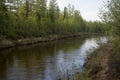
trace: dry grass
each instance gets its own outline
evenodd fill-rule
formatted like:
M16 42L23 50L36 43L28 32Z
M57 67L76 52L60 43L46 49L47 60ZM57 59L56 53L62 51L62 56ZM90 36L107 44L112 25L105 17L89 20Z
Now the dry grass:
M109 44L107 44L102 47L101 47L95 51L94 50L93 54L91 54L85 66L86 68L89 72L89 76L93 77L92 78L92 80L120 80L120 41L119 43L120 39L117 38L117 39L112 40L107 43Z

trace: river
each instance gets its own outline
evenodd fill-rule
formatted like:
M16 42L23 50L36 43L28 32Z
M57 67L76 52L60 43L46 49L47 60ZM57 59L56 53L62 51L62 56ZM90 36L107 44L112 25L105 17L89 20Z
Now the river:
M72 71L73 65L79 71L83 71L84 67L83 66L87 58L88 53L89 53L98 48L101 43L105 43L107 42L107 38L105 37L94 37L90 38L78 38L61 40L50 42L42 44L33 45L28 47L29 46L19 47L15 48L6 50L4 51L0 51L0 80L57 80L58 76L58 75L63 74L66 70L71 71L68 73L72 73L71 69Z

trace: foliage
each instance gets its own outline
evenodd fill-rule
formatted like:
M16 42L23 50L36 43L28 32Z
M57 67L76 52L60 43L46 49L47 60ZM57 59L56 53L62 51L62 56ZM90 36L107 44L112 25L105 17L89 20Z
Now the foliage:
M100 11L100 14L103 21L107 24L106 27L109 31L109 33L115 34L116 35L120 35L120 0L108 0L106 4L105 3L105 8Z
M102 32L101 22L99 25L99 22L93 23L89 22L85 22L82 17L79 11L74 9L74 5L73 7L70 3L67 8L65 6L63 11L60 11L59 7L56 0L50 0L48 7L47 4L48 2L45 0L8 0L7 1L6 3L4 0L1 0L0 3L0 38L1 36L3 37L13 39L23 38L32 37L38 37L51 35L55 34L59 35L76 34L82 32L80 33L89 32ZM92 26L89 25L92 24ZM86 26L87 23L87 28Z
M5 0L0 0L0 36L6 34L7 33L6 28L7 30L7 26L8 20L7 22L8 16L7 9L5 5Z
M90 21L88 22L86 22L86 31L90 33L97 33L104 34L106 29L106 27L104 26L107 26L103 23L99 21L93 21L95 22Z

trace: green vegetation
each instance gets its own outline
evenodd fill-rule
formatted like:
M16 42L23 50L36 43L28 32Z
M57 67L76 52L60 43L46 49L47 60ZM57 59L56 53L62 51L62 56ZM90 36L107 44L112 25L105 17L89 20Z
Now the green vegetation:
M111 70L109 80L111 80L116 79L114 80L120 79L120 75L119 77L120 73L120 41L119 43L120 39L120 38L118 38L113 41L114 45L112 51L111 49L110 58L112 59L111 63L109 63L110 68Z
M119 80L120 78L120 50L120 41L119 43L120 39L120 0L109 0L105 3L104 7L105 6L100 12L100 16L102 20L102 22L105 27L104 26L104 31L111 36L112 36L106 45L102 46L98 49L93 52L88 59L88 60L85 66L88 71L89 71L89 75L92 79L93 80Z
M120 0L109 0L107 1L109 2L105 3L104 7L105 6L104 8L100 10L100 15L102 16L100 16L104 23L106 23L106 32L111 34L114 35L118 35L119 37L120 33Z
M4 45L10 46L14 46L17 42L16 41L15 44L11 41L4 40L2 41L2 39L14 39L29 38L27 39L23 39L23 43L28 42L32 43L30 42L36 43L42 41L50 39L52 40L54 38L55 40L58 36L56 38L56 34L57 35L63 36L62 35L68 36L76 34L90 33L96 33L103 34L105 33L114 36L114 35L120 37L120 0L110 0L106 3L105 4L105 8L100 10L100 16L102 20L101 22L99 21L93 21L95 22L89 21L85 21L82 17L80 13L80 11L74 9L74 5L73 7L70 3L68 6L64 7L64 10L62 11L60 10L58 5L57 4L56 0L50 0L49 4L47 5L48 2L45 0L0 0L0 46L1 44L2 43L6 43L1 45L0 47L4 47ZM112 59L110 63L108 64L110 65L115 62L115 66L110 66L111 71L115 71L112 69L116 69L116 73L120 68L118 65L120 62L120 58L119 60L120 54L119 55L120 49L119 51L120 47L119 39L116 39L115 37L115 41L111 42L116 46L111 46L111 44L105 48L107 46L105 46L102 48L101 48L104 52L99 51L98 53L99 49L93 53L96 53L92 55L89 57L94 57L89 61L87 66L86 66L90 71L88 72L93 75L97 73L102 70L103 67L107 67L105 66L100 66L98 65L103 65L102 62L105 61L103 58L108 59ZM71 77L79 79L82 74L83 80L87 80L87 79L89 75L85 73L80 73L73 76ZM111 75L109 76L116 75L113 77L118 77L119 73L108 74ZM46 38L36 38L31 40L27 40L32 37L44 37ZM111 53L109 54L102 54L104 53ZM93 78L96 78L96 76L93 76ZM22 41L17 41L20 42L22 43ZM84 79L84 75L86 75L85 77ZM107 62L104 63L107 64ZM65 78L61 79L64 80L64 79ZM51 37L52 34L52 39ZM95 64L90 64L93 63Z
M90 22L86 22L86 32L94 33L98 33L103 34L105 33L105 23L104 23L97 21L91 22L93 21L88 21Z
M97 32L103 33L102 26L101 28L102 24L101 22L88 22L83 19L79 11L74 9L74 5L73 7L70 3L66 8L65 6L63 11L60 10L58 5L57 4L56 0L50 0L49 4L47 6L48 1L44 0L23 0L25 1L19 0L1 0L0 3L0 37L1 39L5 38L10 39L30 38L31 37L42 37L52 35L64 35L81 33L90 32L95 33L99 33Z

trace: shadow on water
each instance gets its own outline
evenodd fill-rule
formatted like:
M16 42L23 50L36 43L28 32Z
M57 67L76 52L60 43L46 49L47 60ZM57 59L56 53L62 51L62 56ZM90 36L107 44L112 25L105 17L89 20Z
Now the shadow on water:
M82 72L83 66L83 65L87 56L86 51L93 48L90 47L98 47L98 43L96 42L102 42L103 38L101 38L101 40L97 38L76 38L74 39L69 39L57 41L46 43L48 44L40 44L28 47L22 47L16 48L6 51L4 51L0 52L0 80L56 80L56 72L60 70L61 69L65 68L70 69L73 67L73 62ZM4 56L2 55L8 55L6 56L2 57ZM104 40L103 42L105 42ZM96 40L97 39L99 40Z

